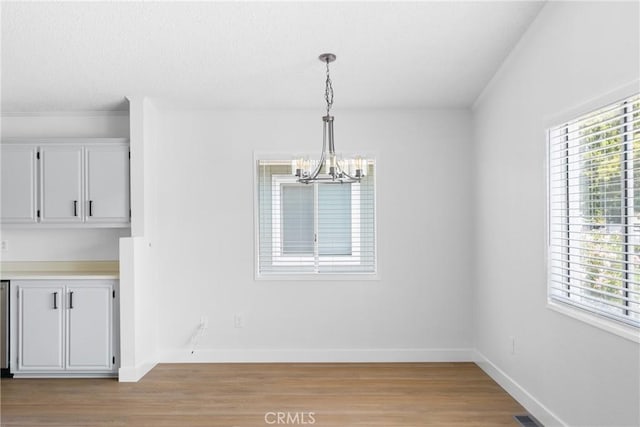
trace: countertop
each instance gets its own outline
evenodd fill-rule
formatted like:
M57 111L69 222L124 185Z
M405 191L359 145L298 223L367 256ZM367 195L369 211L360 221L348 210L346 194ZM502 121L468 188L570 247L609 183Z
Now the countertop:
M119 279L119 265L117 261L66 261L50 262L46 262L2 262L0 265L0 278L4 280L68 280L73 279L77 280L88 279Z

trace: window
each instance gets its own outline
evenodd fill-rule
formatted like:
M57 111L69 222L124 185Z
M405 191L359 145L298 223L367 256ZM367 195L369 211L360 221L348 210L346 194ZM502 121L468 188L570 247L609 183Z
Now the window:
M257 175L257 271L259 277L288 274L326 275L335 274L376 274L375 237L375 166L373 161L369 162L367 175L358 183L344 184L300 184L291 173L291 160L257 160Z
M588 312L636 327L640 327L640 94L625 99L549 130L549 297L552 301L570 305Z

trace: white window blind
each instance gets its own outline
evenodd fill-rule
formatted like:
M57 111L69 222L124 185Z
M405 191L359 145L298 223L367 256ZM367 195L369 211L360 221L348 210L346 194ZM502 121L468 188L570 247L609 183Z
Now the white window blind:
M549 296L551 300L571 305L589 312L640 328L640 95L635 95L626 99L575 119L549 130Z
M375 163L369 160L367 175L358 183L344 183L300 184L291 173L291 160L257 160L257 175L258 229L257 268L259 276L286 274L372 274L376 272L375 199Z

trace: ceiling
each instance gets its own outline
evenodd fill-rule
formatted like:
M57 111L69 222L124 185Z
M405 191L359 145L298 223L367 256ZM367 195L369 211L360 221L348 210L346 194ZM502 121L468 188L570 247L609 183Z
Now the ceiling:
M322 52L334 52L338 60L330 66L337 108L465 108L473 103L545 3L537 1L458 2L318 2L47 2L2 2L1 105L3 112L114 110L126 108L125 95L146 95L191 108L323 108L325 67L316 57Z

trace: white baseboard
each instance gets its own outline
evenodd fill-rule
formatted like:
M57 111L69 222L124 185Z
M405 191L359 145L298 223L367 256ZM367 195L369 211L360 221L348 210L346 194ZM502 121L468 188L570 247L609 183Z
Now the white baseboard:
M532 395L513 379L483 355L480 351L475 350L475 363L486 373L503 388L532 415L546 427L559 426L565 427L569 425L563 421L555 414Z
M474 362L474 353L472 349L462 348L464 349L272 349L197 349L193 352L189 349L167 349L159 352L159 363L298 363L304 363L341 362L345 363L384 362Z
M139 365L131 367L121 367L118 372L118 378L120 382L137 382L152 369L156 366L157 362L146 362Z

